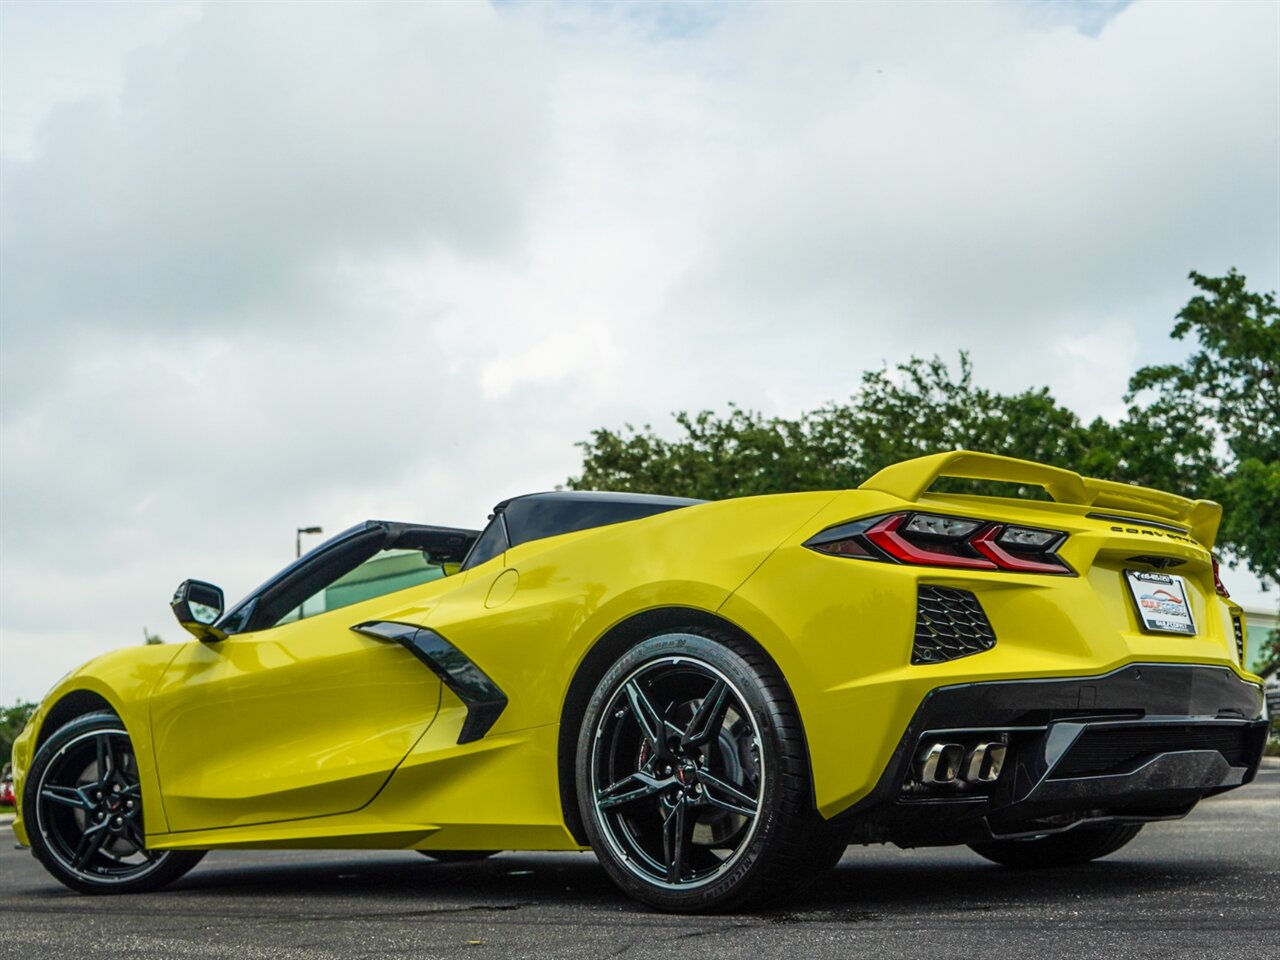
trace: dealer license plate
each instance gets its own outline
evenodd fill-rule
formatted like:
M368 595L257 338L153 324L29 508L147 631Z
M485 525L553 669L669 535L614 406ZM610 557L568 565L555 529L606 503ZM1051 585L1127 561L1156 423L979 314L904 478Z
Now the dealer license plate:
M1125 576L1131 593L1134 599L1142 625L1146 631L1192 636L1197 633L1183 578L1179 576L1149 571L1125 570Z

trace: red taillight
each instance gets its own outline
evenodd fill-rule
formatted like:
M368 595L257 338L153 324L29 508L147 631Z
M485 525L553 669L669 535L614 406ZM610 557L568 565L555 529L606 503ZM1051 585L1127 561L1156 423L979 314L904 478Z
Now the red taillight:
M977 569L995 569L997 564L991 560L966 555L945 549L951 545L948 541L940 541L934 549L919 543L913 543L896 531L907 518L908 514L896 514L885 518L866 532L865 538L895 559L903 563Z
M851 538L824 543L819 549L823 552L835 555L850 556L876 559L875 555L855 539Z
M917 565L977 570L999 570L1024 573L1069 574L1074 571L1057 555L1057 549L1066 539L1065 533L968 518L958 518L925 513L904 512L860 520L827 529L806 541L805 546L828 554Z
M1230 595L1220 577L1220 560L1215 553L1212 557L1212 567L1214 586L1217 594L1221 597L1229 599Z
M997 525L987 529L969 541L972 547L1002 569L1024 572L1043 573L1064 573L1064 564L1054 553L1046 554L1052 560L1036 559L1025 556L1017 556L1004 549L996 540L1003 530Z

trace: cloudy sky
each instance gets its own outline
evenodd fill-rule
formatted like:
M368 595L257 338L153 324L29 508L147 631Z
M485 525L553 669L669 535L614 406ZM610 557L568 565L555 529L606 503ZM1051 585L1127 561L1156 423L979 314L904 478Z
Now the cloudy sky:
M318 523L331 533L369 516L476 526L499 498L560 483L580 464L574 443L598 425L667 424L670 410L740 404L787 415L847 395L863 370L916 355L971 350L980 383L1000 390L1045 384L1082 415L1114 415L1135 366L1186 354L1166 333L1190 292L1186 272L1244 271L1256 289L1280 287L1280 6L1274 3L582 5L558 4L7 3L0 16L0 701L37 697L68 668L99 651L140 640L144 626L179 641L166 601L182 577L210 578L238 596L293 557L294 527Z

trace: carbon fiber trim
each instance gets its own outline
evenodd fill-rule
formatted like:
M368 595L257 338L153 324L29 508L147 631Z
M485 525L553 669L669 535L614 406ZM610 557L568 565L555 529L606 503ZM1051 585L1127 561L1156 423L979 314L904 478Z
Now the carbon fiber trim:
M468 712L457 742L461 744L480 739L491 729L509 702L505 693L466 655L435 631L414 625L387 621L370 621L350 627L353 631L382 640L390 640L401 644L434 672L463 702Z

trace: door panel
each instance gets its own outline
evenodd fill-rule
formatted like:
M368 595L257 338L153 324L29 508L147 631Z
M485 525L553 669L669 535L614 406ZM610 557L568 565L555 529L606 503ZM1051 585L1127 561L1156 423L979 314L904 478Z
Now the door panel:
M352 632L351 626L415 604L415 609L454 585L438 581L254 633L236 634L217 644L190 643L176 656L152 698L152 719L158 772L171 831L241 825L348 812L369 803L439 710L441 681L401 645Z

